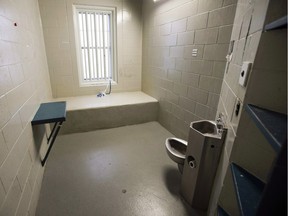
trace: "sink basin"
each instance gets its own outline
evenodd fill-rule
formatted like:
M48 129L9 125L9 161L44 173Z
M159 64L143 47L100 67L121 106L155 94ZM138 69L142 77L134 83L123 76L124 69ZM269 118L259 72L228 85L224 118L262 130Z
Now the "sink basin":
M191 123L191 127L195 130L204 135L210 135L215 136L219 135L218 132L216 124L214 121L202 120L200 121L196 121Z
M215 121L205 120L201 120L199 121L195 121L190 124L189 136L188 137L188 142L182 175L181 182L181 193L184 198L192 207L206 211L207 211L209 204L210 197L219 163L222 152L222 148L224 144L227 132L227 128L224 127L218 130L217 125Z

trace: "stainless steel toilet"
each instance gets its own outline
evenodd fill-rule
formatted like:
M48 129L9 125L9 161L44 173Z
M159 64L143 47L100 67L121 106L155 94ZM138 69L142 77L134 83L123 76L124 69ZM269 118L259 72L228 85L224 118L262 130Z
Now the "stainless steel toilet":
M184 163L186 154L187 146L187 141L178 138L172 137L169 138L167 138L165 142L166 150L168 154L168 155L172 160L178 164L178 169L182 175Z
M168 155L172 160L178 164L178 167L181 174L181 179L180 192L186 202L190 204L193 208L207 211L215 177L222 152L222 148L224 144L227 131L227 129L222 118L223 114L215 121L203 120L191 122L188 138L188 142L178 138L167 138L165 144Z

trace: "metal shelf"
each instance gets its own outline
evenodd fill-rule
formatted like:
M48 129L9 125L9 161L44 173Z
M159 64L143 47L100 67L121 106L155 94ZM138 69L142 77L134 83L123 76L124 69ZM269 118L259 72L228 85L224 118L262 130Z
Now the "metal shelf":
M217 216L228 216L230 215L226 212L225 211L221 206L218 206L217 211Z
M44 103L41 104L33 119L31 123L34 127L36 125L54 123L53 129L47 139L47 144L49 144L49 146L44 158L45 159L41 159L41 163L43 167L44 166L55 140L62 125L62 124L66 119L66 103L67 102L63 101L62 102L58 102Z
M265 185L264 183L254 176L241 167L233 163L231 163L231 169L237 196L237 198L240 210L242 216L249 216L256 215L257 208L260 202Z
M268 141L272 146L276 152L280 151L281 147L287 140L287 115L265 109L252 105L249 104L245 106L246 110L251 117L252 119Z
M269 31L283 28L287 28L287 15L274 21L266 25L265 24L264 31Z
M66 102L64 101L60 102L58 102L42 103L39 108L34 117L31 123L32 125L36 125L41 124L58 122L67 120L66 119Z

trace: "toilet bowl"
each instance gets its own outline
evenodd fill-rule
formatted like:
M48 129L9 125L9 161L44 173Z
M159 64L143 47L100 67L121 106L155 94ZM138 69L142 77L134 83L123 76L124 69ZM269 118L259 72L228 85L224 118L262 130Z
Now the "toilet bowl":
M172 137L168 138L167 138L165 142L166 150L168 154L168 155L172 160L178 164L178 168L181 174L183 171L183 167L185 159L187 146L187 141L178 138Z

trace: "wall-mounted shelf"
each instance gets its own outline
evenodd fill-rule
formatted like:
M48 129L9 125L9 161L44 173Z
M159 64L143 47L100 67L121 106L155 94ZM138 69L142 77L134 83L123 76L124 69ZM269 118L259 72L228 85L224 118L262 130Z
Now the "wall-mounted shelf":
M54 123L53 129L47 139L47 144L50 144L44 158L41 161L42 166L44 166L55 140L62 125L62 124L66 119L66 103L67 102L63 101L62 102L58 102L42 103L39 108L34 117L31 123L32 125L36 125Z
M283 143L286 143L287 137L287 116L283 114L272 111L248 104L245 108L247 112L268 141L272 146L275 150L277 152L279 152Z
M260 202L263 190L264 190L265 184L257 178L239 166L233 163L231 163L231 169L237 196L239 206L240 210L242 216L251 215L256 215L257 208Z
M34 117L31 123L32 125L36 125L41 124L58 122L65 121L66 119L66 102L64 101L62 102L58 102L42 103L39 108Z
M266 25L265 24L264 31L269 31L283 28L287 28L287 15L274 21Z
M217 211L217 216L229 216L229 214L220 206L218 206Z

